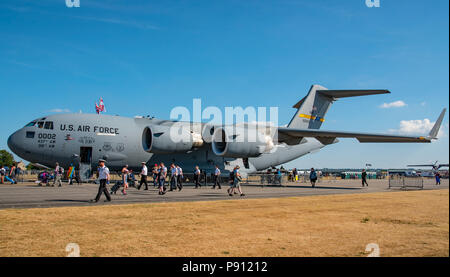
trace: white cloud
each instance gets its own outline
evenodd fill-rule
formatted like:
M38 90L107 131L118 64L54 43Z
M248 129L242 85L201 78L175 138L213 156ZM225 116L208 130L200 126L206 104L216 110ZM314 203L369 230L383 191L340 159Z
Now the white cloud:
M400 101L396 101L389 103L383 103L381 106L380 104L380 108L396 108L403 107L407 105L404 101L398 100Z
M58 108L50 110L50 112L55 113L68 113L72 112L68 109L61 109Z
M425 106L426 104L425 100L424 102L421 102L420 104L421 106Z
M400 121L400 125L399 129L390 129L389 132L404 135L428 135L435 123L436 122L432 122L428 119L424 119L422 120L404 120ZM441 126L441 130L440 128L438 135L438 139L444 137L445 133L443 131L443 127L445 126Z

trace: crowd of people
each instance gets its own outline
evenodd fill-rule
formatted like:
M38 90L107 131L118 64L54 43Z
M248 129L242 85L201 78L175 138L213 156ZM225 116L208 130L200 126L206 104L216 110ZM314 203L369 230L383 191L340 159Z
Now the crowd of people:
M165 195L169 191L181 191L183 188L183 183L185 179L182 167L173 163L172 163L168 169L163 162L154 165L150 173L149 171L146 162L142 162L141 165L140 178L139 185L136 186L137 190L149 190L148 178L150 174L153 180L153 185L158 191L158 195ZM121 191L123 195L127 195L127 190L129 187L129 182L134 179L134 176L128 165L124 166L121 171L121 181L113 186L112 190L108 191L107 186L110 182L111 178L109 169L106 166L106 160L100 159L97 172L99 183L99 189L97 195L91 202L95 203L98 202L102 194L105 194L106 201L111 201L111 193L114 193L119 187L123 187ZM239 193L241 197L246 195L242 191L240 183L242 181L240 172L239 171L240 167L236 166L230 173L230 178L229 187L227 191L228 195L232 196ZM221 169L216 164L214 172L214 183L211 189L221 189ZM201 184L202 172L199 166L195 166L193 181L195 185L195 189L202 188ZM167 187L166 185L167 178L169 182Z
M15 163L9 168L8 168L2 165L0 165L0 184L4 184L6 182L10 182L13 184L17 183L16 178L16 176L20 175L20 168L18 168L16 163Z
M127 195L130 184L140 190L143 186L145 190L149 190L148 178L149 173L153 180L153 185L158 191L158 195L164 195L169 191L182 191L185 178L183 171L180 165L172 163L168 169L163 162L154 165L150 173L147 167L146 162L142 162L141 167L139 184L136 186L136 181L133 171L129 169L129 165L125 165L120 172L121 180L114 185L109 191L107 187L111 179L109 170L106 166L106 160L99 160L99 165L97 169L98 179L100 184L98 193L96 197L92 202L97 202L103 193L106 195L107 201L111 201L110 194L115 193L120 187L123 195ZM63 167L56 163L54 171L50 173L45 171L39 174L39 185L56 186L61 187L64 175L67 179L69 185L73 184L75 180L79 185L81 181L75 166L71 165L68 169L66 175ZM235 166L230 172L229 179L229 187L227 190L228 195L231 196L238 194L245 197L240 184L242 180L239 166ZM17 183L16 178L20 174L20 170L15 163L9 168L0 165L0 183L3 184L7 181L13 184ZM195 185L195 189L202 188L202 176L205 176L199 166L195 166L192 180ZM222 189L221 182L221 177L222 173L218 165L216 164L213 175L213 184L212 189ZM308 176L312 187L315 188L318 178L318 172L312 167ZM274 168L273 176L274 176L273 182L281 184L283 173L283 168L278 169ZM289 174L289 180L295 182L299 181L299 172L295 167ZM362 187L368 186L367 179L367 171L363 170L361 176ZM436 185L440 185L440 175L438 171L435 175ZM272 176L272 169L268 169L267 176ZM168 179L168 184L165 186Z

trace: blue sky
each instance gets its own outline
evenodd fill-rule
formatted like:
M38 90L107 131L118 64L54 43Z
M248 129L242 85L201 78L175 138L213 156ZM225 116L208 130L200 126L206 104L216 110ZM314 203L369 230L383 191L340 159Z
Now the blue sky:
M201 98L204 106L268 106L278 106L280 125L287 124L295 112L291 107L306 94L311 84L320 84L331 89L389 89L393 94L340 100L333 105L322 128L336 130L374 132L416 132L429 127L449 101L449 1L381 0L381 8L367 8L364 0L336 1L332 0L274 1L157 1L81 0L81 8L67 8L64 0L2 0L0 4L0 91L2 95L0 149L6 148L7 137L32 119L59 111L94 112L94 103L100 96L104 98L108 113L126 116L145 115L168 118L172 107L179 106L192 107L192 98ZM407 164L435 160L449 162L449 121L447 112L440 140L432 144L359 144L356 140L346 139L317 153L290 163L288 167L360 167L370 162L376 167L403 167ZM380 106L394 102L393 107L385 108Z

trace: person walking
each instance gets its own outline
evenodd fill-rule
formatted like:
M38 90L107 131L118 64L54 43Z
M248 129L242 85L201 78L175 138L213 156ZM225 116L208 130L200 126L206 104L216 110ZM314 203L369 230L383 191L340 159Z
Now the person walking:
M163 162L160 163L159 178L159 195L164 195L166 192L165 183L167 175L167 169L164 164Z
M282 171L281 169L277 169L276 174L276 178L277 182L281 187L282 183Z
M74 168L72 164L71 164L68 169L67 173L68 185L72 185L72 182L74 174Z
M105 166L106 161L102 159L99 160L98 174L98 178L100 183L97 195L94 199L90 202L95 203L99 201L102 194L104 193L106 197L106 198L105 202L109 202L111 201L111 197L107 188L107 184L109 183L110 177L110 173L109 169Z
M125 165L121 172L122 174L122 179L123 187L122 191L123 195L127 195L127 193L126 191L128 188L129 187L128 182L129 173L130 173L128 169L128 165Z
M201 188L200 180L201 176L201 169L200 171L199 166L196 166L194 172L194 177L195 187L196 189L200 187Z
M54 174L54 179L53 186L55 186L58 182L58 187L62 187L62 177L64 173L64 171L63 167L60 166L59 163L56 163Z
M16 164L14 163L11 167L9 173L9 177L12 182L12 184L16 184L17 183L15 179L16 175Z
M159 168L158 164L155 164L153 168L152 169L152 173L154 188L158 188L159 184Z
M309 176L311 184L312 184L312 188L315 188L315 184L316 184L318 177L317 179L317 174L314 168L311 168L310 176Z
M176 190L177 186L178 173L175 164L172 163L170 167L171 171L170 182L170 191L172 191Z
M140 186L139 184L138 189L139 191L144 183L145 185L145 189L143 190L148 190L148 184L147 180L148 170L145 162L141 162L142 166L140 176L141 174Z
M238 165L234 168L233 173L233 180L232 185L228 190L228 192L229 196L233 196L233 193L234 195L236 188L241 196L245 196L245 195L242 191L240 183L241 179L241 175L239 172L240 166Z
M177 185L180 192L183 188L183 181L184 175L183 177L183 172L182 168L178 165L176 166L177 174Z
M218 189L221 189L220 178L221 172L218 166L218 165L215 166L214 179L214 184L212 188L213 189L215 189L216 186L218 186Z
M4 184L4 182L6 174L6 170L2 164L0 167L0 183L3 184Z
M436 172L435 175L436 185L441 185L441 177L439 172Z
M366 185L368 188L367 177L367 173L365 169L363 169L362 172L361 176L362 180L362 187L364 187Z
M293 170L293 176L294 182L298 182L299 180L298 170L295 168Z

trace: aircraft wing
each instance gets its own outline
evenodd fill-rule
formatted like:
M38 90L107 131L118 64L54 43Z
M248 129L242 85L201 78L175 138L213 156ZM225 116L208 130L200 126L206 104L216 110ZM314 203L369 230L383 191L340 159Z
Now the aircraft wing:
M344 132L334 131L330 131L307 129L301 129L279 128L278 131L278 140L281 142L287 142L290 138L294 138L313 137L317 139L322 142L329 144L334 142L336 138L356 138L359 142L364 143L430 143L433 138L429 137L421 136L405 136L386 134L364 133Z
M415 165L407 165L407 167L433 167L436 165L430 164L422 164L418 165L419 164Z
M444 109L428 135L429 136L407 136L387 134L364 133L333 131L329 131L314 129L304 129L282 128L278 128L278 142L285 142L289 144L293 144L298 143L299 139L306 137L313 137L325 144L331 144L338 138L355 138L362 143L429 143L436 138L441 124L446 111L446 109Z
M37 163L31 163L32 165L38 168L44 169L48 169L46 170L50 169L50 168L44 165Z

